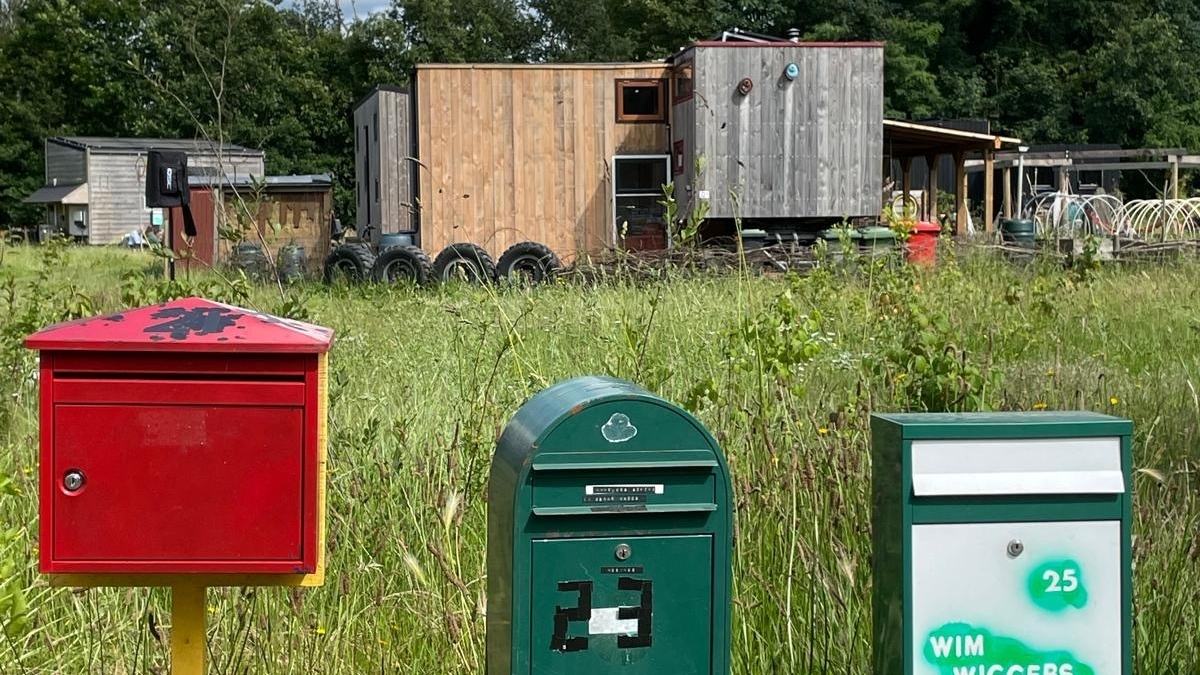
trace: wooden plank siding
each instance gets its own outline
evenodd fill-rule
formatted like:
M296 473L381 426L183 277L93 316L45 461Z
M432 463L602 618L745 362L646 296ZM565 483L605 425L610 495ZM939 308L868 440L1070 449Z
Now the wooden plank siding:
M616 79L655 79L667 77L667 64L572 64L536 66L482 65L422 65L416 71L418 149L421 162L419 183L422 248L434 257L449 244L464 242L479 244L495 257L517 242L536 241L551 247L564 261L614 245L611 164L613 155L669 153L668 131L664 123L616 123Z
M48 139L45 143L45 178L44 185L78 185L87 181L87 170L86 153L85 149L70 147Z
M800 43L784 45L695 46L676 61L694 58L694 98L674 107L673 137L684 142L688 157L685 173L677 178L677 195L708 193L710 218L826 218L876 216L880 213L883 101L883 49L877 46L816 46ZM696 156L703 154L706 166L703 176L692 175ZM754 85L748 95L738 94L738 83L748 76ZM791 82L783 75L788 63L795 63L800 74Z
M373 227L373 239L378 242L378 235L413 231L415 227L412 181L413 169L413 144L410 97L407 90L390 87L378 87L354 111L356 186L356 230L361 234L368 226Z
M92 151L89 155L88 177L89 189L89 244L110 244L118 242L133 229L144 229L150 222L151 210L145 206L145 176L147 157L146 153L107 153ZM229 156L224 159L222 168L225 175L235 179L250 176L262 178L264 174L263 156ZM188 154L189 171L199 168L217 168L219 163L216 155Z
M252 226L258 231L246 233L248 239L265 247L267 255L277 261L281 247L291 243L301 247L310 266L319 265L329 253L330 232L329 225L333 206L332 187L324 186L311 189L288 188L284 189L267 188L256 202L253 194L243 193L241 198L255 210ZM233 243L221 238L218 248L220 261L229 260L232 253ZM227 217L237 218L236 198L227 190L225 205Z

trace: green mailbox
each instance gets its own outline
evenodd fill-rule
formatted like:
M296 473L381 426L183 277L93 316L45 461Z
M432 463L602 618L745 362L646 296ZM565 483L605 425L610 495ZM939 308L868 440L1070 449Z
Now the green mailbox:
M1128 420L1087 412L1039 412L1035 413L879 414L872 416L874 675L1131 675L1131 424Z
M732 496L725 457L710 433L687 412L629 382L606 377L581 377L558 383L536 394L520 408L499 438L491 467L488 496L486 675L545 674L595 675L619 672L625 675L727 675L730 665Z

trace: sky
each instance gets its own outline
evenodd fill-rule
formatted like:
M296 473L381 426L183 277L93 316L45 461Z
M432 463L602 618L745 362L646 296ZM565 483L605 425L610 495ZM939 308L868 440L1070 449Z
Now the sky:
M344 16L349 20L353 18L356 11L359 18L364 18L372 13L389 8L390 0L340 0Z

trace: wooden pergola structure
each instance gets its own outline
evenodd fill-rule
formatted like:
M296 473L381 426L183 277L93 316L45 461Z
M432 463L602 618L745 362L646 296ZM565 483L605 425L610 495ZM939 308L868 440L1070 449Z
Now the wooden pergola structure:
M923 207L927 211L936 210L938 187L937 183L938 163L942 155L949 155L954 163L955 171L956 214L954 234L959 234L968 217L967 194L967 175L968 157L977 158L985 174L984 199L984 229L988 234L993 231L994 164L997 152L1007 147L1019 146L1022 140L993 134L966 131L896 120L884 120L883 125L885 161L897 160L901 167L901 189L906 198L911 192L912 160L919 157L924 159L929 172Z
M1179 199L1179 170L1200 169L1200 155L1190 155L1185 148L1144 149L1070 150L1035 152L997 152L991 166L980 160L967 161L966 168L968 172L984 171L989 176L995 168L1003 170L1005 193L1003 212L1005 218L1011 217L1013 213L1009 196L1011 192L1011 171L1022 164L1026 168L1053 168L1057 170L1059 186L1068 185L1068 174L1075 172L1101 172L1135 170L1164 170L1169 172L1167 195L1172 199Z

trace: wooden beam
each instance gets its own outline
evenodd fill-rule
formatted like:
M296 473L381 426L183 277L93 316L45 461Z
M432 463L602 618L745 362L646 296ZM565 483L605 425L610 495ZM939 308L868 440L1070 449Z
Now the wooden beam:
M1170 192L1172 196L1171 198L1175 200L1179 200L1179 164L1178 157L1172 157L1170 164Z
M907 204L911 190L911 177L912 157L906 157L901 160L902 187L901 216L905 214L907 208Z
M940 155L930 155L925 158L928 171L927 184L927 199L928 207L926 216L929 221L940 223L938 209L938 168Z
M984 225L985 233L989 235L993 233L994 203L994 170L992 152L985 153L984 188Z
M1013 200L1012 185L1012 169L1008 167L1004 167L1002 177L1003 193L1004 193L1002 206L1003 210L1003 216L1006 220L1012 218L1012 204Z
M960 234L968 218L968 214L966 189L967 179L964 163L964 155L960 151L954 154L956 182L956 218L953 232L956 236Z
M1027 167L1030 160L1060 159L1066 158L1077 159L1130 159L1156 157L1166 157L1186 155L1188 150L1184 148L1171 148L1167 149L1124 149L1102 150L1083 150L1036 152L1025 153ZM996 154L996 161L1016 160L1020 153L1009 151Z

